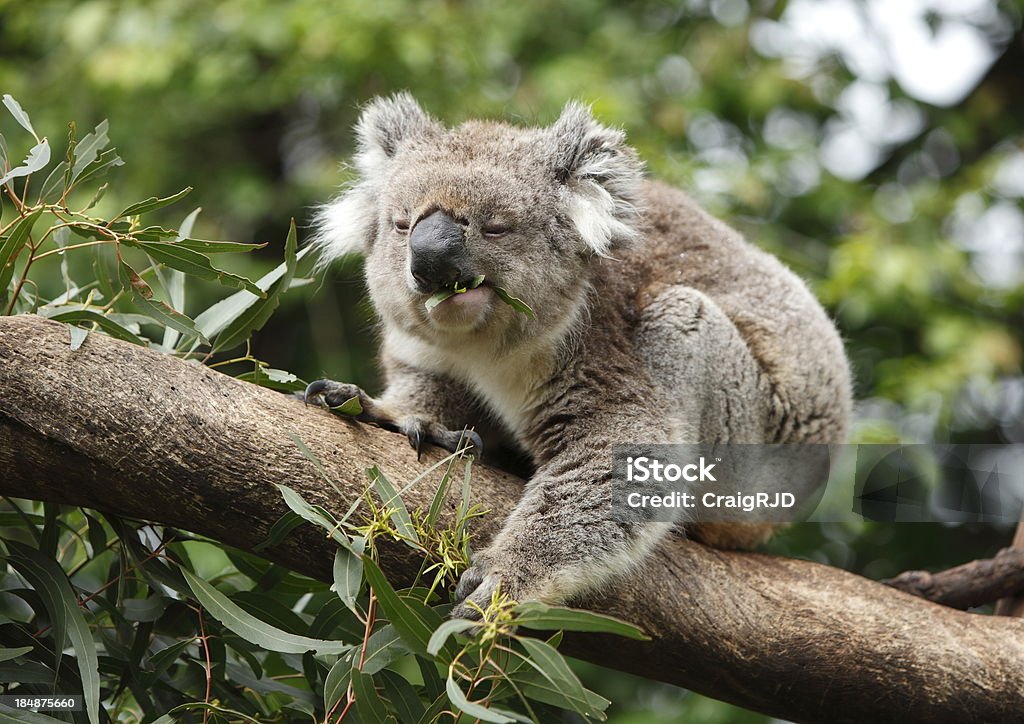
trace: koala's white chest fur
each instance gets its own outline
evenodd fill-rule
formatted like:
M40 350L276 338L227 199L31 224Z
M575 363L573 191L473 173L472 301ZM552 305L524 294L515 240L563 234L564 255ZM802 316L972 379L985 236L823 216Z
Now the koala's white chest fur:
M388 331L386 341L389 352L408 365L451 377L466 384L516 438L521 435L534 417L543 399L543 388L550 376L554 345L541 342L497 358L492 349L474 345L467 345L456 348L439 347L400 331Z

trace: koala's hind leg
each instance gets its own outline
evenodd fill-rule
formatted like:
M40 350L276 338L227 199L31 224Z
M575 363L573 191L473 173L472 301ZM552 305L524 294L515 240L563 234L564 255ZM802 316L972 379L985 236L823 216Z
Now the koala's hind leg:
M636 339L636 347L673 418L674 441L682 443L765 443L770 394L764 374L736 327L712 299L692 288L679 285L663 289L643 311ZM752 548L768 539L778 526L770 523L700 522L685 525L686 534L711 545L728 548Z
M756 443L765 441L768 405L768 394L760 368L737 329L715 302L701 292L689 287L678 285L663 289L643 311L636 335L636 348L659 391L677 421L679 443Z

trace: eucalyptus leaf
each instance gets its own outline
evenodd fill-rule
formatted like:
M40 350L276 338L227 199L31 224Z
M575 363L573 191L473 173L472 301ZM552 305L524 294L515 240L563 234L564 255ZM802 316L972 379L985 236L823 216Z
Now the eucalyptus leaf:
M84 207L83 211L88 211L97 205L104 196L109 187L109 183L104 183L97 189L89 203Z
M314 639L289 633L265 623L248 613L215 588L184 568L182 574L197 599L209 613L231 631L242 638L267 650L285 653L303 653L307 651L313 651L320 654L341 654L351 649L350 645L340 641L330 641Z
M352 672L352 662L349 657L341 657L334 663L325 679L324 686L324 703L325 711L330 712L336 709L336 705L342 697L346 696Z
M170 603L169 599L159 595L152 595L143 599L126 599L122 601L122 606L125 620L136 622L153 622L159 620Z
M33 651L34 647L30 646L23 646L25 647L9 648L0 648L0 662L11 660L24 655Z
M268 243L247 243L205 240L190 238L181 238L174 243L179 246L195 251L206 254L229 253L237 253L254 251L266 247Z
M88 335L88 330L69 324L68 329L70 337L70 351L76 351L81 347Z
M433 632L427 646L427 652L431 655L436 655L452 635L472 629L480 624L476 622L464 619L451 619L445 621Z
M533 698L574 710L582 715L600 720L605 720L604 711L611 702L585 689L562 655L552 646L546 642L527 637L516 637L526 652L525 661L544 678L535 682L527 675L517 675L516 683L525 683L542 691L529 694Z
M637 640L650 640L643 630L632 624L610 616L589 611L551 606L538 602L527 602L517 605L514 611L517 625L538 630L558 630L609 633Z
M425 303L425 307L429 311L442 302L455 295L464 293L471 289L475 289L485 281L485 275L478 275L471 280L465 287L456 284L449 288L440 290L431 296Z
M88 171L90 166L102 158L99 154L109 144L108 128L109 130L109 122L105 119L95 127L94 131L86 135L76 146L74 163L72 167L71 180L73 184L81 176ZM108 153L113 153L113 148Z
M273 524L268 534L268 539L253 547L253 552L259 553L264 550L275 546L281 543L287 536L292 531L303 522L303 518L293 511L289 510Z
M141 249L154 260L192 276L218 282L230 287L244 289L256 295L266 296L265 292L248 279L232 273L213 267L209 257L176 243L157 241L138 241L125 239L124 244Z
M393 508L392 519L399 534L419 545L420 539L412 523L410 514L398 491L386 476L377 467L374 466L367 470L367 474L385 506Z
M384 669L378 677L383 685L385 693L397 715L400 722L418 722L425 712L425 708L418 695L414 686L406 679L398 673Z
M170 196L166 197L151 197L143 201L135 203L130 205L117 215L114 219L130 216L140 215L166 207L178 201L183 198L192 191L192 187L189 186Z
M170 269L164 283L171 307L175 312L184 313L185 303L185 290L186 276L184 272L176 269ZM180 336L180 332L170 327L165 327L162 342L163 347L173 350Z
M253 371L237 375L236 379L248 381L266 387L286 392L300 392L306 388L307 383L292 373L280 369L263 367L256 365Z
M358 611L355 604L361 588L363 573L362 557L367 542L364 537L359 536L352 539L351 548L339 547L335 554L333 569L334 584L333 588L347 608L354 612Z
M51 155L48 140L45 138L30 150L28 157L23 161L21 165L13 168L0 178L0 186L15 178L28 176L43 169L49 164Z
M56 197L57 192L62 189L64 179L67 175L68 171L70 167L67 161L62 161L52 168L41 186L41 190L38 196L39 200L44 202Z
M238 292L210 307L196 318L196 326L208 338L215 338L214 350L226 350L245 342L254 332L262 328L279 304L281 294L288 289L295 271L296 262L313 248L308 246L298 252L294 219L290 226L285 246L285 261L254 284L263 292L267 292L264 299L247 291Z
M89 164L82 170L81 175L77 179L72 181L72 185L79 185L99 179L105 176L108 171L112 168L124 165L123 161L117 154L115 149L110 149L99 154L94 161Z
M6 561L26 578L43 600L51 619L58 661L66 640L72 645L78 665L89 721L93 724L99 724L99 694L100 690L99 667L94 639L66 574L58 563L33 548L16 541L8 540L6 545L10 553Z
M9 94L4 94L2 98L3 105L5 106L17 122L34 137L38 138L28 115L17 101Z
M83 510L83 515L88 523L88 540L91 547L90 555L94 558L106 550L108 544L106 531L101 521Z
M60 311L62 307L56 307L47 311L44 315L53 320L71 324L79 322L90 322L94 323L105 332L111 336L143 346L147 345L148 341L130 331L110 317L89 309L74 309L66 311Z
M351 676L351 682L357 710L363 722L371 722L385 724L390 721L397 721L389 713L374 684L373 677L357 670L353 670Z
M311 717L315 711L314 697L310 691L286 684L267 676L254 677L243 667L229 663L226 668L231 681L236 682L239 686L244 687L263 695L277 694L282 695L291 699L291 705L306 713Z
M341 404L331 409L337 413L349 416L357 416L363 413L363 409L358 395L357 395L350 398Z
M52 685L56 677L55 672L50 668L36 661L29 660L21 661L12 661L0 662L0 681L7 683L17 682L27 684L37 684Z
M471 701L466 696L450 674L446 682L446 690L451 703L458 709L473 718L495 724L515 724L515 719L504 714Z
M362 670L366 673L375 674L390 665L403 656L409 654L409 650L402 641L400 635L392 623L374 632L370 637L366 644Z
M119 265L119 278L123 289L129 292L135 305L144 313L153 319L156 323L173 328L181 333L199 337L203 342L209 342L196 328L193 320L162 302L152 300L152 290L128 264L122 261Z
M196 639L190 638L172 644L152 654L148 660L148 671L143 675L142 680L145 686L150 687L177 661L181 660L188 661L184 656L189 647L196 644Z
M368 556L364 555L364 571L367 581L372 588L381 608L412 652L421 655L427 655L427 646L433 630L415 610L406 603L394 590L377 564Z
M320 507L309 504L295 491L289 487L281 484L276 484L286 503L293 511L307 521L328 531L335 541L346 546L350 545L349 541L345 535L340 531L338 523L332 514Z
M186 289L186 275L182 271L175 269L170 269L165 283L171 307L177 312L184 313L185 309ZM190 235L201 208L196 208L186 216L179 227L176 239L179 242ZM169 350L173 350L181 334L175 329L168 327L164 331L162 345Z
M440 290L427 299L425 303L425 307L429 311L456 294L455 290L448 289Z
M43 210L39 209L18 221L5 238L0 239L0 303L7 301L7 289L13 277L15 262L19 254L27 242L32 229Z
M494 285L492 288L499 298L518 312L532 319L536 319L536 314L533 309L520 299L513 296L505 289Z
M178 232L175 230L155 225L151 225L137 230L130 230L131 239L135 241L146 242L157 241L166 242L177 238ZM116 222L116 224L129 223L127 222Z

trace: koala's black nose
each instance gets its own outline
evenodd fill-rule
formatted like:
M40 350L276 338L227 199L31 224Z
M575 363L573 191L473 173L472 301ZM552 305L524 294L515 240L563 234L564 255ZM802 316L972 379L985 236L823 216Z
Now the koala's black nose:
M443 211L437 211L418 221L412 230L409 237L410 261L411 271L421 292L431 293L462 280L467 270L467 256L465 246L465 234L462 226L454 219Z

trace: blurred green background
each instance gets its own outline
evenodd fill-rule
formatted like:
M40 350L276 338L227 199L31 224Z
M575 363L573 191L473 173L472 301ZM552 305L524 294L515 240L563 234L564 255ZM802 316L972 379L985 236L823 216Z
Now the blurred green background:
M161 213L172 226L201 205L196 237L271 243L230 268L254 278L278 263L289 217L308 225L314 206L330 198L349 173L339 165L353 154L351 129L361 103L375 95L409 88L427 109L449 123L480 116L548 124L569 98L589 101L602 121L625 128L653 175L685 187L706 206L786 261L809 282L841 326L855 368L859 440L1024 442L1024 210L1024 57L1021 0L792 1L689 0L618 3L607 0L480 2L202 0L0 0L0 90L15 96L59 149L70 119L83 133L105 117L125 163L98 213L147 196L196 187L188 200ZM255 356L307 379L329 376L378 389L373 318L355 259L314 285L293 291L255 342ZM771 545L776 552L822 560L877 578L918 567L941 568L991 553L1008 542L1010 530L989 526L799 525ZM581 664L589 685L613 699L614 722L753 722L767 719L687 693ZM213 287L190 291L193 314L222 293ZM24 156L25 136L9 132L12 157Z

